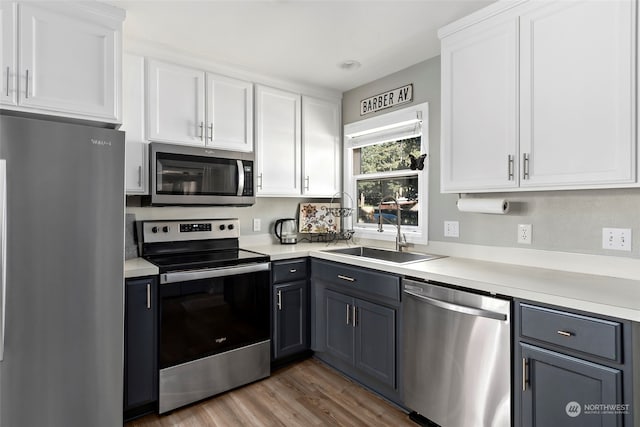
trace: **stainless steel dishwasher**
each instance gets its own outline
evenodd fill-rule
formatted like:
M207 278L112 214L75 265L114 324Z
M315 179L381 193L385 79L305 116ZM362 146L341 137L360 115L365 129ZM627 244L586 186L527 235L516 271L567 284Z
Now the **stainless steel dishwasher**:
M511 425L511 347L510 330L511 304L509 300L476 294L433 284L404 279L403 284L403 326L404 397L406 406L428 420L443 427L499 427Z

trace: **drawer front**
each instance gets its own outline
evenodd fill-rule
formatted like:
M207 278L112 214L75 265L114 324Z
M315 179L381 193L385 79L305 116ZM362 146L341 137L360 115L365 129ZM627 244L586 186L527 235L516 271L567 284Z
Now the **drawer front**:
M307 279L307 258L299 259L283 261L272 262L272 273L273 283L278 283L302 280Z
M347 288L375 294L398 301L400 300L400 278L396 276L391 275L368 270L343 264L317 260L312 260L312 277L333 283L343 285Z
M521 327L521 336L539 340L599 357L620 362L621 354L622 325L617 322L590 317L520 303Z

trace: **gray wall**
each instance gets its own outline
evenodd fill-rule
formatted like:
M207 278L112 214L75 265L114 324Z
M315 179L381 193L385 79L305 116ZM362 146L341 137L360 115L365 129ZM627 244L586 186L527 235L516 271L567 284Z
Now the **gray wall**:
M440 194L440 58L436 57L347 92L343 94L343 119L345 124L361 120L359 113L359 102L363 99L410 83L414 85L414 104L429 102L429 139L430 151L429 174L429 240L494 246L513 247L592 254L640 257L640 189L595 190L515 193L487 194L476 197L505 197L512 203L512 211L506 215L494 215L458 212L456 208L457 194ZM632 228L632 252L602 250L602 227ZM532 224L532 245L521 245L516 242L518 224ZM444 237L443 223L446 219L460 222L460 238ZM402 106L365 116L367 118L408 106Z
M139 207L140 201L139 197L134 196L127 199L127 213L134 214L136 220L163 219L197 219L220 218L239 218L241 227L241 236L246 236L272 233L275 221L279 218L298 217L299 204L303 202L320 202L325 199L279 198L257 198L255 205L247 207ZM254 218L261 218L261 231L253 232L252 227Z

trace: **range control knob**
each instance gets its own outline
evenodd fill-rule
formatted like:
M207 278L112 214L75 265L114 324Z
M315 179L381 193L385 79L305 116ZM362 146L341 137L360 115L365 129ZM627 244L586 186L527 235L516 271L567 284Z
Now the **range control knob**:
M169 226L163 226L162 231L165 233L169 232L169 228L170 230Z
M233 224L229 224L228 227L229 230L233 230L234 229L234 225Z
M226 228L224 224L221 224L219 227L219 229L222 231L226 229L224 228Z
M157 233L159 230L157 226L153 226L155 227L152 227L151 231L153 232L151 233Z

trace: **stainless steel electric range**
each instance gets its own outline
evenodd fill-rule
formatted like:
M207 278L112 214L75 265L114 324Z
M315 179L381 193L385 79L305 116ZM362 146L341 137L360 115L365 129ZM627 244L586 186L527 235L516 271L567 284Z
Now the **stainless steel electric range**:
M270 372L269 289L270 264L268 256L239 248L239 221L235 219L212 219L208 220L162 221L142 221L137 224L139 248L143 257L158 267L160 272L159 311L159 412L162 413L268 376Z

